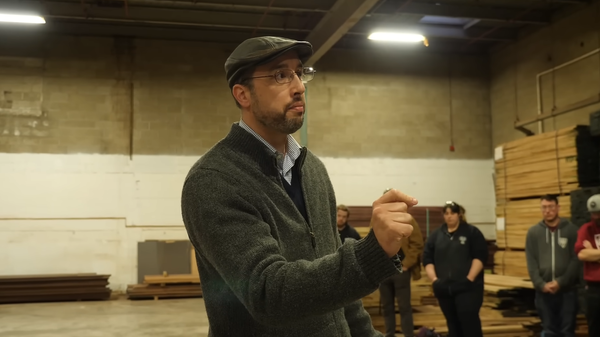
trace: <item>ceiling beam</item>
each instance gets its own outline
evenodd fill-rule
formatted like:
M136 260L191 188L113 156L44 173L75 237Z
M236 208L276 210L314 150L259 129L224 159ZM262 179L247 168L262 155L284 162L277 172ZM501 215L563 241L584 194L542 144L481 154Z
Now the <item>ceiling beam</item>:
M440 16L460 18L476 19L495 22L509 22L529 24L544 25L550 23L550 15L540 11L532 12L522 16L515 20L511 20L521 14L522 10L518 10L505 8L497 8L478 6L460 5L456 5L440 3L439 5L427 3L416 3L412 2L401 9L401 14L411 14L425 16ZM375 12L367 16L378 19L384 19L393 15L384 13L391 11L384 5Z
M307 61L307 66L312 66L352 28L379 0L338 0L330 10L321 20L308 36L306 39L313 44L314 52L313 56Z

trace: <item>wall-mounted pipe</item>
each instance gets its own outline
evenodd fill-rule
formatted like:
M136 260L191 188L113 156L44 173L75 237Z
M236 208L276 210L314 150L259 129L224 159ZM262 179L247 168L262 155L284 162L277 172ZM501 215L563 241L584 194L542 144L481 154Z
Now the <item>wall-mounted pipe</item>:
M307 147L308 141L307 130L308 118L307 120L308 114L308 87L309 86L305 85L305 106L304 119L303 124L300 130L300 140L301 144L300 145L304 147Z
M596 54L600 52L600 48L598 48L581 56L547 70L537 74L536 77L537 104L537 114L538 116L543 114L542 108L541 85L541 77L545 75L553 72L557 70L573 64ZM543 121L538 121L538 132L539 134L543 133Z

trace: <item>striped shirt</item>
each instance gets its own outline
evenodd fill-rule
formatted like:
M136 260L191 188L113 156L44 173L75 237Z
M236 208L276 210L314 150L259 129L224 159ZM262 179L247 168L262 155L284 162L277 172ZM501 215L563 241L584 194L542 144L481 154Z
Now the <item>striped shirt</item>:
M239 125L241 127L259 140L271 151L276 154L279 172L284 179L290 184L292 183L292 169L295 163L296 159L300 156L301 152L301 147L293 137L292 135L287 135L287 151L285 155L279 152L270 144L266 141L246 124L243 120L240 120Z

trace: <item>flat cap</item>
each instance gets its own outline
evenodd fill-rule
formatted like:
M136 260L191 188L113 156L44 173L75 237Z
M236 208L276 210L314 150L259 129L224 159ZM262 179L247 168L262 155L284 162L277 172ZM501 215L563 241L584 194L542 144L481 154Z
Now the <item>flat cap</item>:
M225 62L225 71L229 87L232 88L240 75L248 68L269 62L291 50L296 50L301 61L306 62L313 54L313 50L312 45L308 42L272 36L262 36L248 39L241 43L231 54Z

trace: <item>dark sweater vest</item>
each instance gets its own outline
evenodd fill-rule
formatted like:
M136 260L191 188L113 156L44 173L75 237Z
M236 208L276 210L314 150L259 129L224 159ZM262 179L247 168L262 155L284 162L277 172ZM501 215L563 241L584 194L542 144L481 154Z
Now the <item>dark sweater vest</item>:
M292 179L290 185L282 176L282 181L285 189L287 193L294 203L306 221L308 222L308 218L301 185L301 176L298 170L298 166L294 165L292 169Z

